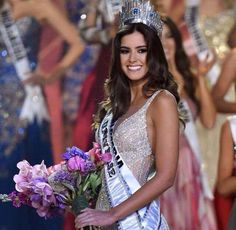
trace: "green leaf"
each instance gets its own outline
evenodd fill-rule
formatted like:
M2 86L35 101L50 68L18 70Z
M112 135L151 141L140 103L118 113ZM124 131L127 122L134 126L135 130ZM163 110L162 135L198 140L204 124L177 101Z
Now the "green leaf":
M86 181L88 182L83 186L83 192L87 190L90 184L90 181Z
M75 193L75 189L72 185L68 183L62 182L61 184L63 185L74 193Z
M73 201L72 202L72 207L71 209L74 214L77 215L85 208L89 206L89 205L88 201L87 201L85 196L81 195L77 195Z

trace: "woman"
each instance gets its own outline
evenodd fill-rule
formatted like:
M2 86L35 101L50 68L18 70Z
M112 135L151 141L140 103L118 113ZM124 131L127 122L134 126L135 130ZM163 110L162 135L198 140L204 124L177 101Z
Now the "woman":
M72 26L68 22L51 2L47 0L39 1L26 1L20 0L4 1L0 0L0 31L1 29L0 42L1 53L0 62L0 102L1 106L0 111L0 175L1 193L8 193L15 189L12 179L17 172L16 163L22 159L26 159L32 164L40 163L43 159L48 166L52 164L52 159L51 148L48 130L48 116L41 88L35 84L56 79L64 72L67 67L71 65L83 49L83 45L80 41L76 29ZM40 35L40 23L48 22L62 37L69 44L69 48L65 55L50 73L46 75L37 67L37 58ZM59 229L61 221L51 220L46 221L37 215L34 210L26 207L18 209L13 209L8 203L0 206L0 215L5 217L0 219L0 229Z
M84 41L87 43L84 51L79 58L69 70L66 74L63 80L63 113L64 117L65 137L65 146L69 146L74 145L79 146L83 149L88 149L88 146L81 146L80 143L81 138L80 137L85 135L84 131L80 129L80 135L75 144L73 141L72 134L76 127L76 120L81 103L83 107L83 101L81 101L81 92L83 88L84 81L86 81L90 75L95 66L99 56L100 48L100 42L90 44L92 42ZM87 11L86 14L86 19L81 19L81 16L84 11L86 11L85 2L81 0L67 0L66 3L66 8L69 20L75 25L79 25L80 32L83 28L80 24L89 19L89 14ZM89 124L86 128L90 128ZM93 11L93 18L95 14L96 15ZM94 1L96 5L96 1Z
M225 97L232 86L234 86L236 79L236 68L235 64L236 58L236 23L235 25L230 32L229 36L228 37L228 43L231 49L227 56L226 57L222 65L222 67L220 75L217 81L212 90L212 96L213 98L218 112L222 113L226 113L228 114L230 113L235 114L236 112L236 105L235 101L230 101Z
M178 96L177 87L168 70L164 53L159 36L161 32L161 19L148 2L138 1L126 1L126 5L122 8L120 29L114 38L113 49L113 54L110 73L106 87L107 96L98 115L99 127L97 131L97 137L103 151L112 153L113 157L112 161L105 166L103 173L103 185L97 203L97 209L84 209L81 214L76 217L75 224L77 228L89 225L102 226L108 226L108 229L168 229L165 219L161 214L158 200L159 196L173 184L175 175L178 155L179 122L177 108ZM151 179L147 180L150 172L156 169L156 173ZM132 18L131 12L142 12ZM141 13L145 12L147 17Z
M111 56L112 39L114 38L115 33L117 29L112 17L108 17L111 12L108 13L108 8L107 4L111 3L113 1L99 0L91 0L87 1L86 10L87 15L86 20L82 21L81 26L81 35L88 44L98 44L100 49L98 53L97 61L92 71L89 75L84 82L81 90L80 99L80 104L74 127L73 137L73 141L74 145L78 146L83 149L87 149L91 148L91 144L94 139L94 134L91 126L93 122L93 115L97 110L99 102L103 101L104 95L104 88L103 88L106 77L107 78L109 70L109 64Z
M216 186L218 193L223 196L231 199L235 196L236 190L236 179L235 175L236 163L235 153L236 139L236 116L229 116L222 126L221 130L220 145L220 149L218 167L218 174ZM231 230L235 229L236 223L236 203L235 201L230 215L227 216L227 220L228 224L227 226L227 230ZM226 229L226 224L223 228Z
M223 113L232 114L236 114L236 108L235 110L236 105L235 101L230 101L226 96L229 91L233 88L233 90L235 85L236 79L236 68L235 64L236 58L236 23L230 33L228 39L228 43L232 50L227 54L223 63L220 75L217 81L212 90L212 96L216 106L218 112ZM227 196L219 194L218 190L215 188L215 198L214 200L218 225L220 229L226 229L227 224L229 215L232 205L233 200L231 195ZM216 183L218 179L216 176ZM219 177L219 172L218 175Z
M198 229L216 229L214 214L211 201L212 197L211 192L208 185L208 181L202 171L202 164L197 136L194 121L198 115L202 123L205 127L210 128L214 125L215 115L216 114L213 102L207 89L204 78L202 74L205 63L202 63L198 70L198 76L194 76L190 69L190 63L183 49L181 36L177 27L170 18L165 18L162 36L162 42L170 70L179 87L179 91L182 104L182 108L188 112L188 121L185 130L180 136L180 143L179 162L177 171L176 180L172 188L162 195L161 200L163 213L167 220L171 228L176 230L189 229L193 230Z

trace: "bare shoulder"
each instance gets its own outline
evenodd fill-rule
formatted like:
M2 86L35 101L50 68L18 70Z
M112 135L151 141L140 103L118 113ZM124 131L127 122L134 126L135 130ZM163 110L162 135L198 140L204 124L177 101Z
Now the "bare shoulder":
M173 94L172 94L167 90L161 90L161 91L157 93L157 94L153 100L152 104L151 102L151 107L156 108L165 106L164 107L174 106L172 107L177 107L177 103L175 98Z
M177 104L176 99L173 94L166 90L161 90L155 97L150 105L149 109L151 117L156 117L156 114L159 114L161 117L161 114L169 116L169 114L177 114Z

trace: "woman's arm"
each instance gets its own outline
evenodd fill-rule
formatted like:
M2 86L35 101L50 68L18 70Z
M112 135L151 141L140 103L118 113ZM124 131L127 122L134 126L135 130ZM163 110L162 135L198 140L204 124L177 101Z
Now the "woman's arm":
M234 48L229 54L226 58L223 64L222 68L221 73L217 81L212 90L212 96L218 112L227 113L236 113L236 102L230 102L226 101L224 97L227 93L231 85L235 83L236 79L236 48Z
M41 0L39 1L33 0L29 1L17 1L13 6L13 14L15 18L26 16L31 16L35 18L39 21L49 23L52 27L52 28L56 30L62 38L69 46L68 50L52 71L52 72L47 75L43 73L38 69L33 75L29 82L34 82L34 78L35 79L40 76L45 77L48 82L55 80L63 74L67 68L71 66L82 52L84 48L84 45L81 39L80 39L78 30L72 25L66 17L64 13L60 11L56 5L49 0Z
M200 111L199 116L203 126L209 129L213 127L215 123L216 115L216 111L214 103L206 83L205 79L206 78L202 76L198 76L197 78L196 97L198 98L200 107Z
M201 61L199 60L197 65L196 74L195 72L197 85L196 86L196 96L199 101L200 108L200 112L199 116L202 123L204 127L208 128L212 128L214 125L216 117L216 111L214 103L207 85L206 79L206 75L209 71L215 62L216 58L216 56L213 57L215 58L210 59L210 57L209 53L208 53L205 58L205 59Z
M123 218L148 204L159 197L163 192L173 185L176 173L178 154L179 132L179 122L176 102L173 96L164 91L159 94L154 100L150 106L147 113L148 129L151 128L151 142L156 161L156 175L141 187L141 188L125 201L117 206L108 211L102 211L90 209L85 209L82 214L78 215L75 222L77 228L89 225L102 226L109 225Z
M80 39L78 30L74 27L62 13L50 0L41 0L42 8L43 11L44 9L44 20L45 20L58 32L68 45L68 49L64 56L63 57L55 67L51 73L49 75L49 80L53 80L59 76L61 76L65 71L69 67L75 62L84 49L84 45L82 40Z
M231 131L229 121L226 121L223 125L221 129L220 146L220 151L218 167L217 188L218 192L223 195L227 196L232 194L236 192L236 176L232 176L233 172L234 162L234 152L233 148L234 144L233 143Z

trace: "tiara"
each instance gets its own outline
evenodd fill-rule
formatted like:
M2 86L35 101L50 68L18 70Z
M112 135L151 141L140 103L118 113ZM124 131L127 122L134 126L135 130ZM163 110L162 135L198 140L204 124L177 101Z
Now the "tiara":
M120 22L119 29L122 29L125 25L135 23L142 23L156 30L159 37L161 35L163 22L162 23L161 18L159 14L154 10L154 6L148 1L140 0L125 0L120 13Z

